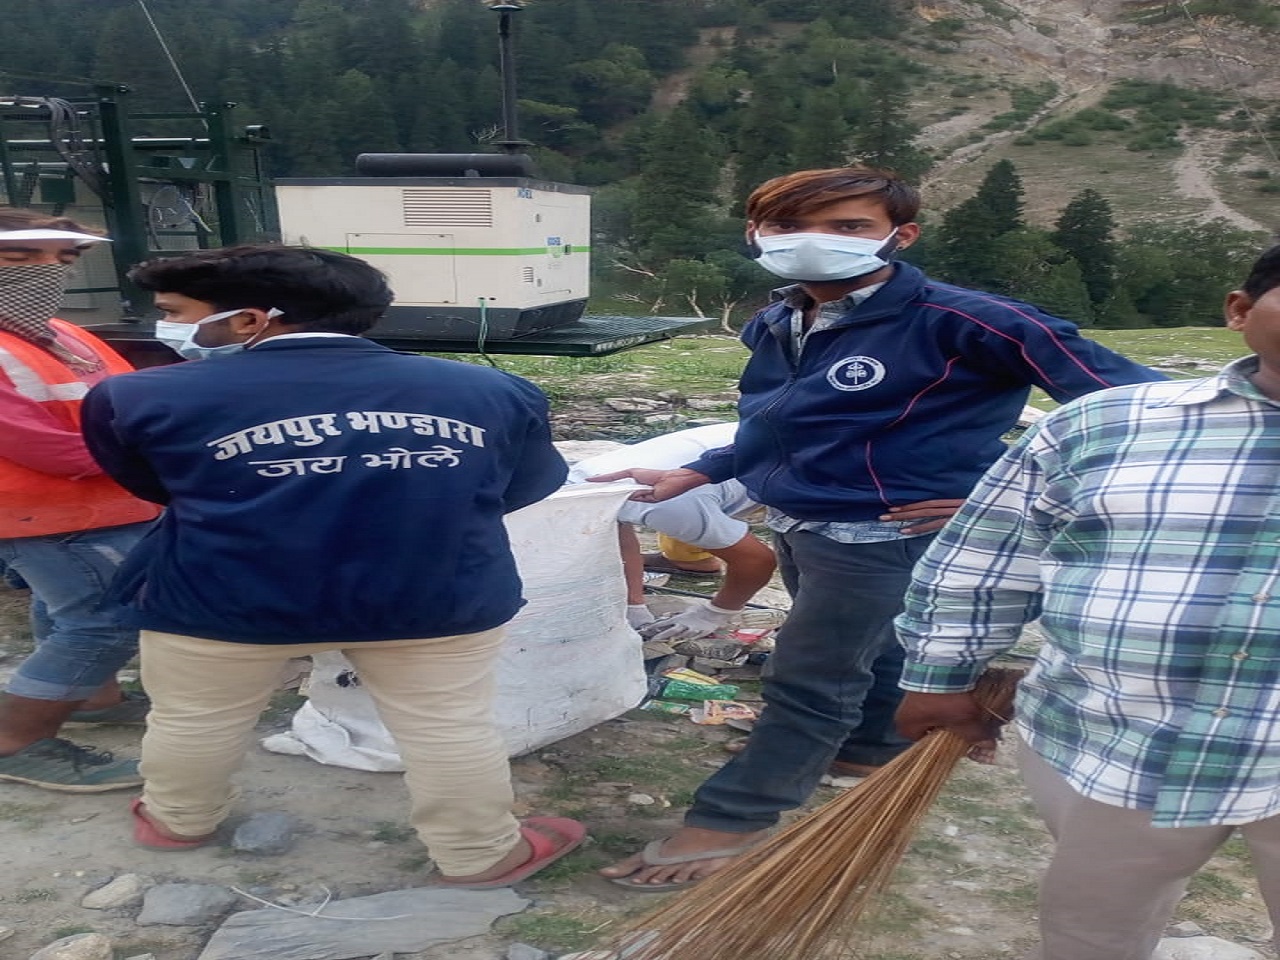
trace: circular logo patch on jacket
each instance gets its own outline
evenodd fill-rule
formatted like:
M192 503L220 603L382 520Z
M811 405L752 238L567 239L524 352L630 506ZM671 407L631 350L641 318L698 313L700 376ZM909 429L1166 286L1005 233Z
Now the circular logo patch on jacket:
M831 366L827 373L827 380L835 388L845 391L858 391L867 389L876 385L882 381L886 372L884 364L877 359L865 356L854 356L841 359Z

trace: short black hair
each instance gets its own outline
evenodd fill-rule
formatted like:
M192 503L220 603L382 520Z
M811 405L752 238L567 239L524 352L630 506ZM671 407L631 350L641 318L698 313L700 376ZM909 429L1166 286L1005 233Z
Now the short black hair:
M1275 287L1280 286L1280 244L1276 244L1264 252L1254 264L1241 288L1255 302Z
M383 274L364 261L345 254L314 248L258 244L206 250L143 262L128 272L131 280L146 291L174 293L214 305L219 311L241 308L279 309L281 323L309 330L360 335L371 328L395 297Z

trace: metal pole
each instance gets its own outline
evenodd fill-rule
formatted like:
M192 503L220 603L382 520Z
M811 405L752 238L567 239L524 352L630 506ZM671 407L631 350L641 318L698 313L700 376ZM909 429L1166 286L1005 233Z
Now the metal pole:
M126 319L136 319L151 305L150 295L129 281L126 274L131 266L147 258L149 251L145 223L143 218L136 159L133 153L127 113L122 101L126 100L130 88L120 85L98 85L96 89L103 150L107 163L107 183L109 202L104 202L103 210L112 240L112 253Z
M490 10L499 14L499 48L502 89L502 109L503 139L495 143L503 152L513 155L519 154L530 143L520 138L518 118L518 103L516 91L516 75L512 37L512 14L520 12L523 8L518 0L503 0L496 2L490 1Z
M500 12L499 31L500 60L502 83L502 111L504 130L504 138L509 152L515 152L514 144L519 138L516 91L515 65L511 37L511 11L503 8Z
M234 177L238 174L234 144L229 122L229 112L235 107L234 103L221 102L217 103L201 103L201 110L207 125L211 151L211 169L231 175L232 179L218 180L213 183L214 200L218 221L218 242L220 246L230 246L244 241L244 232L241 228L238 205L239 193Z
M12 206L19 206L18 187L18 182L13 169L9 153L2 119L0 119L0 175L2 175L6 196L6 202Z

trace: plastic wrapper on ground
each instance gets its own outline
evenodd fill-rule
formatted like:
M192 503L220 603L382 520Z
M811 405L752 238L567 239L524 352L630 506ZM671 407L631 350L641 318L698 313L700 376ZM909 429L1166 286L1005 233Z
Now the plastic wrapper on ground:
M527 603L509 625L497 669L495 718L511 757L534 750L624 713L641 702L647 690L640 640L625 620L626 598L615 521L618 507L636 487L627 483L567 486L545 500L507 516L507 527L524 586ZM269 751L306 756L326 764L375 771L398 771L404 768L394 744L348 660L338 652L315 656L308 701L295 712L289 732L266 738L262 744Z

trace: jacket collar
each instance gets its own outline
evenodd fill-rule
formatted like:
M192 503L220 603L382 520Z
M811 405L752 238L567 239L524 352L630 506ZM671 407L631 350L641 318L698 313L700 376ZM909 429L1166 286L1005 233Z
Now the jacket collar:
M926 284L926 278L922 271L910 264L900 261L893 261L894 273L872 297L860 303L854 303L847 297L843 299L850 302L847 313L833 327L842 327L900 314L908 303L917 297ZM771 329L780 324L789 324L792 309L812 302L798 284L773 290L770 310L764 319Z

